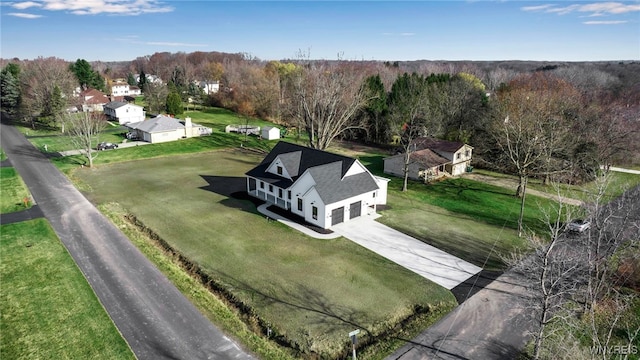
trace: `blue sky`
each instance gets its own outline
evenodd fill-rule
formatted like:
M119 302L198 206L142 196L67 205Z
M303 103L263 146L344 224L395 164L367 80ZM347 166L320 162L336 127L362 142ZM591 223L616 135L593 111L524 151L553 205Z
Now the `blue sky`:
M565 61L640 60L640 1L495 1L482 0L456 1L194 1L130 0L50 0L4 1L0 2L0 57L28 59L53 56L72 61L78 59L110 61L130 60L157 52L191 52L198 51L243 52L264 60L294 59L301 50L316 59L379 60L530 60Z

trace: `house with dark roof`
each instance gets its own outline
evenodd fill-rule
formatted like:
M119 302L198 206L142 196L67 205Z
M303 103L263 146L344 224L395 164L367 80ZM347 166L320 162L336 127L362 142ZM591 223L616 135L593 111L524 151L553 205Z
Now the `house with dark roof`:
M212 129L198 124L193 123L189 117L182 120L162 115L150 119L138 122L124 124L129 130L130 138L137 138L152 143L156 143L174 141L179 139L209 135L212 133Z
M110 118L111 120L115 120L122 124L139 122L145 120L145 112L143 107L141 106L122 101L112 101L103 106L104 114Z
M386 204L388 179L372 175L357 159L280 141L264 159L260 164L246 173L246 183L248 194L304 218L309 223L322 228L327 229L334 225L365 215L375 213L377 205Z
M428 181L443 176L457 176L466 173L471 165L473 147L463 143L449 141L426 137L421 137L414 140L411 146L414 150L410 153L409 162L409 178L416 180ZM404 170L405 154L401 153L384 159L384 172L393 175L400 177L404 177Z
M78 108L82 111L88 112L99 111L103 111L103 106L109 102L110 100L107 95L100 91L96 89L88 89L79 93L78 100Z

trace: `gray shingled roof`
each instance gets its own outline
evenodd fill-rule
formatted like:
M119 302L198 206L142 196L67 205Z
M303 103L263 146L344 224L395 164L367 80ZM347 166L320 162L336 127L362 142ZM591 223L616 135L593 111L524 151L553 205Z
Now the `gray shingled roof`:
M297 151L289 153L281 154L277 157L282 161L285 168L288 174L292 177L298 177L299 173L302 151Z
M375 180L370 173L366 172L348 176L344 176L356 160L352 158L327 152L280 141L265 158L260 164L246 173L247 175L285 189L291 186L307 169L316 182L315 188L326 205L367 192L379 189ZM283 164L292 178L291 180L266 172L270 164L278 157L282 160Z
M115 109L119 108L128 104L127 102L119 101L112 101L103 106L107 108Z
M135 129L149 133L163 132L175 130L180 129L185 129L184 125L177 119L161 115L154 118L146 120L139 122L126 124L126 126L132 129Z
M440 151L453 153L462 148L465 144L461 142L455 142L444 140L426 137L422 137L415 139L413 143L415 144L417 150L428 149L435 151Z
M371 175L365 172L354 175L348 176L341 180L340 172L341 166L340 161L315 167L308 169L316 183L315 188L324 204L331 204L357 195L376 190L379 188Z

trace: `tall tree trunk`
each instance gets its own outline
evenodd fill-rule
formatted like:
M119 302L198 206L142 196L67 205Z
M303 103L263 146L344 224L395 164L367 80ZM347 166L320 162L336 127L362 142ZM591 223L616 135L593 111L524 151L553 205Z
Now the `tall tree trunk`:
M526 192L527 182L527 177L525 176L526 177L521 177L521 181L519 187L521 191L521 197L520 212L518 220L518 236L521 237L523 232L523 220L525 205Z
M403 183L402 192L406 192L408 189L408 185L409 167L411 155L411 152L407 150L404 155L403 174Z

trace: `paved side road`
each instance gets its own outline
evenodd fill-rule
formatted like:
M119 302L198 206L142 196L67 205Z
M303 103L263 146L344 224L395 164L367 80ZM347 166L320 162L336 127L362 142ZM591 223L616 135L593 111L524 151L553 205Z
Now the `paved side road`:
M530 309L526 305L526 300L530 295L522 285L524 280L521 276L509 272L502 275L471 297L434 325L412 340L407 340L407 344L389 356L386 360L419 360L426 359L469 360L508 360L516 358L530 337L528 330L533 327L533 316Z
M134 247L126 236L100 213L58 170L13 127L3 124L0 127L1 144L12 163L27 185L38 205L81 270L110 316L138 359L254 359L215 327Z

